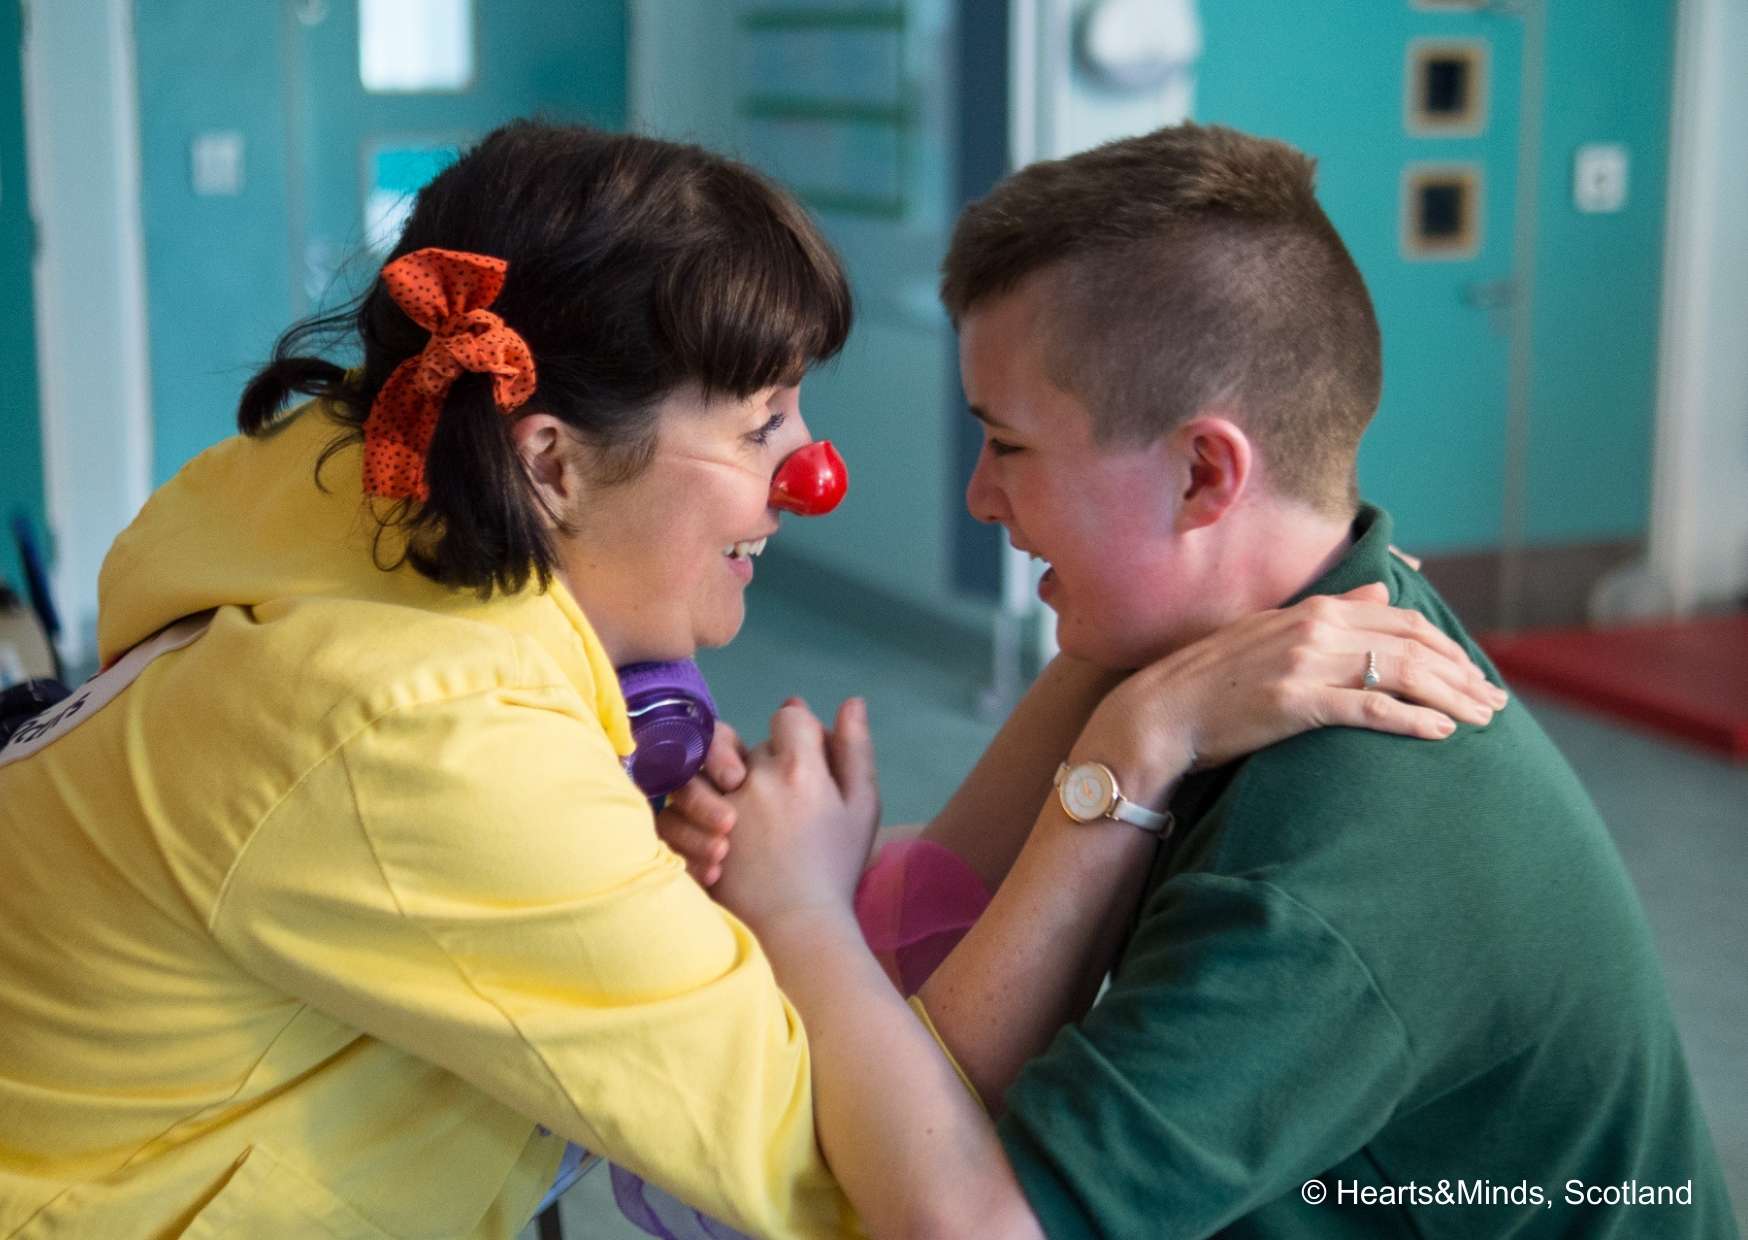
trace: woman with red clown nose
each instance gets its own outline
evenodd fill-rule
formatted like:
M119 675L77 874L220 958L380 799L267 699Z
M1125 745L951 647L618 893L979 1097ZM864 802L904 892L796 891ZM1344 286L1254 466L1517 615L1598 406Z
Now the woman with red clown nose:
M661 840L647 794L626 772L635 728L616 670L729 643L741 625L753 559L787 514L819 516L844 495L845 462L802 421L801 381L846 341L852 305L840 262L797 203L750 170L692 146L519 122L491 134L422 190L391 261L352 308L292 327L240 400L241 435L203 453L153 496L104 563L100 641L105 670L0 748L0 854L8 858L0 917L0 1233L105 1236L514 1236L552 1187L570 1147L585 1147L709 1216L755 1236L999 1234L943 1215L1012 1182L989 1123L926 1026L875 966L834 979L813 978L797 925L856 933L851 903L879 814L865 710L847 702L829 733L798 705L778 712L774 740L746 757L793 842L776 863L705 889ZM1272 684L1278 659L1243 636L1217 636L1173 690L1198 703L1229 678ZM1259 745L1315 722L1247 694L1198 727ZM1081 688L1056 719L1070 735L1098 699ZM892 916L911 896L887 875ZM682 842L694 824L664 817L663 829Z

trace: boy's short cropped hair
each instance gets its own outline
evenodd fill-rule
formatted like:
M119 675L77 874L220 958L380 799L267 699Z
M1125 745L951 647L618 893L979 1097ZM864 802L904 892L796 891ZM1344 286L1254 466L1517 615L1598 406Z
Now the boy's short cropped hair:
M1314 162L1290 146L1221 127L1185 124L1110 143L1067 158L1030 165L1008 177L961 215L943 265L942 300L956 325L977 306L1034 278L1044 282L1045 368L1051 380L1086 404L1100 444L1145 444L1202 411L1229 414L1252 436L1273 491L1328 512L1352 511L1357 502L1354 461L1360 436L1377 408L1381 383L1381 345L1372 303L1355 263L1314 196Z

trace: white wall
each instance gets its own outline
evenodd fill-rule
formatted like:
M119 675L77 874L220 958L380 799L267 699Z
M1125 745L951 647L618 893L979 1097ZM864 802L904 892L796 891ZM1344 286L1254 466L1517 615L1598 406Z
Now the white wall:
M150 442L131 0L37 0L29 5L24 65L29 181L40 244L36 262L37 328L48 516L56 558L53 586L67 632L64 653L73 664L89 657L96 623L98 569L110 543L143 503L149 491Z
M1669 588L1679 611L1724 604L1748 592L1748 159L1748 74L1748 4L1738 0L1682 0L1678 37L1666 279L1652 527L1652 566Z

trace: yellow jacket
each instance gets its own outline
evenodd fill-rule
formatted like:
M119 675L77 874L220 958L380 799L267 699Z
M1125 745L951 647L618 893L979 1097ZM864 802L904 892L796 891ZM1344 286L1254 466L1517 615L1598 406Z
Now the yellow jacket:
M356 446L313 469L336 425L310 406L270 439L228 441L203 454L156 494L110 552L102 574L100 640L107 661L182 616L217 608L204 637L151 663L128 690L37 753L0 770L0 1236L511 1236L525 1223L571 1138L747 1232L776 1236L841 1235L856 1225L815 1144L806 1037L748 929L706 897L654 834L649 809L620 767L632 741L615 674L588 622L562 587L484 601L373 562L374 524L362 507Z

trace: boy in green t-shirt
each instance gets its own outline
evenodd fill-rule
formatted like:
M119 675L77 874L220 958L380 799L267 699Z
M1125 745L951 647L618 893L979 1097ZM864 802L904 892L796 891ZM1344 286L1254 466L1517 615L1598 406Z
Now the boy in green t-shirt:
M1350 728L1320 729L1182 782L1170 799L1177 830L1159 854L1106 996L1012 1079L998 1034L976 1030L1000 1005L979 997L973 953L955 953L922 993L936 1026L985 1095L1005 1104L998 1131L1032 1209L1050 1236L1729 1236L1736 1229L1674 1027L1648 931L1605 828L1575 777L1526 710L1517 703L1440 745ZM963 386L986 440L966 497L972 512L1051 565L1041 583L1066 655L1114 669L1142 667L1242 616L1377 581L1488 665L1430 584L1390 552L1391 519L1358 498L1354 458L1382 385L1379 333L1364 281L1314 197L1312 161L1283 144L1186 124L1019 171L965 212L944 265L943 298L959 329ZM1144 757L1105 758L1123 789L1150 787ZM1010 910L1005 945L1023 958L1030 945Z

